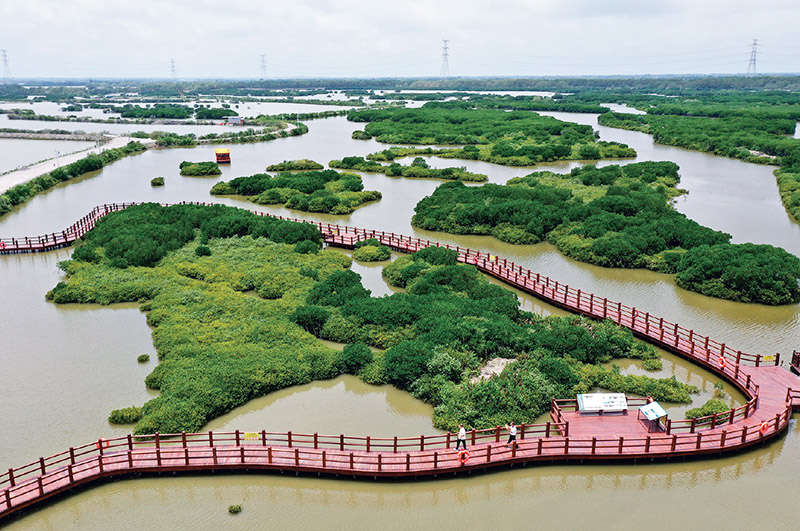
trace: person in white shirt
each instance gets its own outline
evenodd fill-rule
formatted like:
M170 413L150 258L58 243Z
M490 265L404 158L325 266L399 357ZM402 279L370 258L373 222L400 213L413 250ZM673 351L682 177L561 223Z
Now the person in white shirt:
M510 425L505 426L509 433L509 437L506 445L510 445L511 443L516 441L517 429L514 423L512 422L511 421Z
M463 444L464 451L467 449L466 444L466 431L463 424L459 424L459 432L458 430L456 449L457 451L461 445Z

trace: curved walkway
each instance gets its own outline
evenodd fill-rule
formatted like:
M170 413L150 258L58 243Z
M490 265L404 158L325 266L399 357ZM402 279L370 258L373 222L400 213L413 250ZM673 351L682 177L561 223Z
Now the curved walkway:
M45 161L22 169L16 170L0 176L0 194L19 184L27 182L35 178L77 161L91 154L97 154L106 150L122 147L126 145L131 141L136 141L148 144L154 143L154 140L146 139L134 138L126 136L115 136L107 135L108 141L97 147L86 149Z
M556 306L597 319L609 319L633 331L637 336L702 366L734 384L749 400L744 406L707 417L690 420L666 420L652 433L649 424L634 414L589 416L578 414L576 400L553 400L550 423L520 427L519 442L506 446L502 428L470 432L469 438L471 457L462 463L453 447L453 434L390 439L286 433L244 432L132 436L90 443L0 474L0 518L79 485L112 476L165 471L230 470L290 471L352 477L427 477L540 461L686 457L740 450L778 436L787 428L793 409L800 409L800 380L780 365L780 357L745 353L646 312L564 285L500 258L466 248L446 246L459 252L459 260ZM90 230L102 216L132 204L101 205L65 231L42 236L0 240L0 253L44 251L68 245ZM410 253L439 243L391 233L281 217L318 226L327 245L351 247L365 238L375 238L396 250ZM643 399L627 399L632 412L645 403Z

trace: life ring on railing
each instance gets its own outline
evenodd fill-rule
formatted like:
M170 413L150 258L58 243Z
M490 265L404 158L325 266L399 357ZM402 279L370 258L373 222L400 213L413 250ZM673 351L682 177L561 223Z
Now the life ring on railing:
M770 426L768 421L763 421L760 426L759 431L762 436L766 434L769 430Z
M464 464L469 460L470 456L468 450L464 449L458 451L458 459L459 463Z
M721 355L718 359L718 364L719 362L720 367L724 369L726 365L726 361L725 357Z
M102 438L97 441L96 446L98 450L102 448L109 448L111 443L107 440Z
M0 250L4 249L6 246L4 242L0 241Z

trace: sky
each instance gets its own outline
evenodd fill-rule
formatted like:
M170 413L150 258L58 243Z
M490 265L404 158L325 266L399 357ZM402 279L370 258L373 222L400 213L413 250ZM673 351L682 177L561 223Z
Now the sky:
M747 72L754 38L758 40L756 67L758 73L800 73L800 0L429 0L425 1L349 0L0 0L0 50L5 49L12 78L65 77L69 78L110 77L171 78L173 60L177 78L262 78L262 53L268 78L329 77L434 77L442 75L443 39L447 39L449 76L567 76L689 74L739 74Z

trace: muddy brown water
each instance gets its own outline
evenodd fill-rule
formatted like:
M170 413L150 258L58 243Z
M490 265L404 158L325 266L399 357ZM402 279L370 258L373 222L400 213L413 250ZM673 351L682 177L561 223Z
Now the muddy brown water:
M8 529L186 529L292 527L307 526L356 529L460 526L483 529L504 526L633 528L796 528L797 476L800 471L800 433L793 419L787 436L750 452L700 461L630 464L541 466L428 482L362 482L275 475L207 475L115 481L86 489L12 520ZM306 157L322 162L351 155L364 155L384 147L374 141L353 141L349 134L361 125L335 118L311 122L309 135L261 144L231 146L233 162L218 179L180 177L177 165L183 160L208 160L214 153L211 147L151 151L116 162L93 175L41 195L0 221L0 236L34 235L66 227L100 203L130 201L216 201L265 211L403 233L486 250L580 288L654 313L749 352L788 354L800 345L797 305L778 307L752 306L709 298L677 288L669 274L600 268L566 259L550 245L512 246L487 237L446 235L412 229L410 219L414 205L440 183L363 174L366 189L380 189L384 198L347 216L319 216L254 205L235 198L215 199L207 192L217 180L260 172L270 163ZM154 395L142 383L156 359L145 318L136 305L53 305L43 295L61 279L56 263L69 257L69 248L49 253L0 257L0 320L2 377L0 381L0 470L65 450L69 446L129 432L104 420L111 409L141 404ZM603 139L622 141L638 149L639 159L672 160L681 165L682 186L691 192L676 207L697 221L731 233L735 240L778 244L797 254L800 249L800 230L782 209L771 168L653 144L648 135L597 126L595 115L549 114L594 125ZM288 389L253 401L209 423L209 429L271 429L385 436L433 433L430 407L389 386L373 387L347 376ZM715 376L667 353L660 376L675 376L702 389L691 408L711 397ZM429 159L437 166L457 165L488 174L493 183L529 173L532 168L506 168L478 162ZM390 294L377 264L354 265L374 295ZM544 313L563 313L519 292L524 309ZM619 361L622 371L641 373L638 362ZM151 189L149 180L164 175L167 186ZM546 168L565 172L579 163L560 163ZM227 505L242 503L243 513L229 516ZM140 353L152 354L149 364L135 362ZM686 408L674 406L670 413L679 417ZM730 403L740 403L741 397L731 392Z

